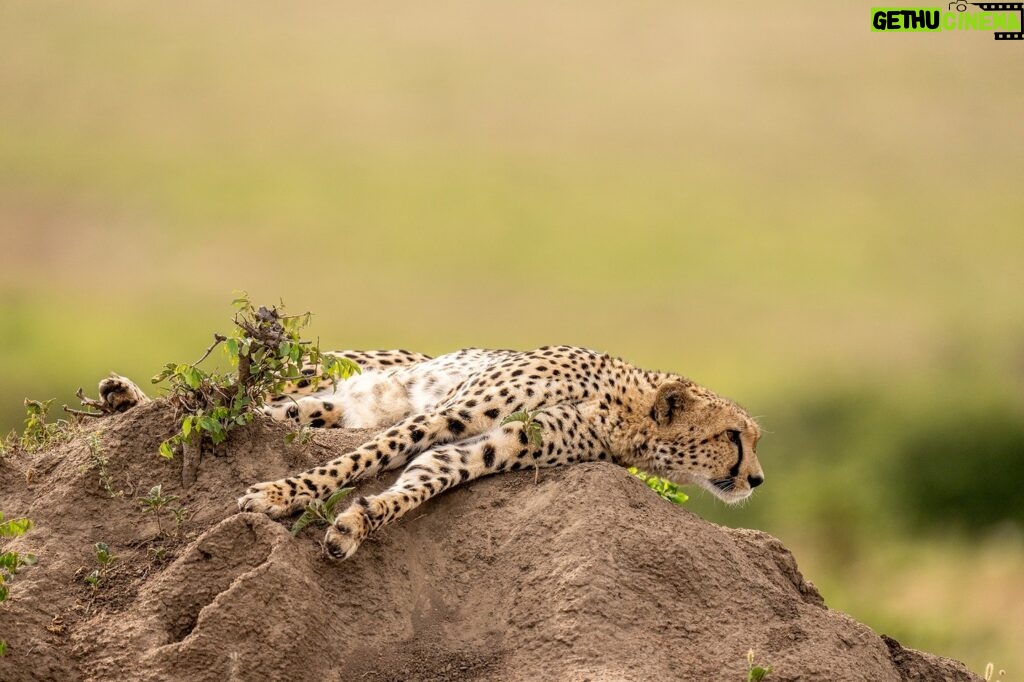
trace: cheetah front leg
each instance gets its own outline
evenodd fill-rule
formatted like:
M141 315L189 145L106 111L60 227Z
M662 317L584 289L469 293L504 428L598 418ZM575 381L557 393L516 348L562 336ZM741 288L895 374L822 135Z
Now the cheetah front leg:
M378 495L360 498L338 517L326 534L324 544L328 554L335 559L346 559L352 555L367 536L384 525L401 517L427 500L456 485L494 473L608 458L608 445L593 426L587 424L586 415L580 409L570 406L559 406L536 416L535 421L541 425L542 441L539 446L531 442L523 422L512 422L479 436L460 442L437 446L415 457L393 486Z
M492 418L482 414L477 417L448 410L411 416L356 449L320 466L287 478L253 485L238 501L239 510L266 513L275 518L300 510L314 499L326 499L334 491L356 480L407 464L412 458L434 445L474 436L492 427L497 417Z

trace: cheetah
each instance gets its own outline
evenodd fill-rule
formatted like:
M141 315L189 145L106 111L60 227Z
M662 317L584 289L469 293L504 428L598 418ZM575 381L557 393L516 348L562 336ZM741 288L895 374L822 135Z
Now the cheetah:
M388 470L404 468L394 484L379 494L357 498L328 528L323 544L328 555L336 559L349 559L369 535L451 487L494 473L543 468L588 461L607 461L626 467L634 466L680 484L698 485L729 504L746 499L765 479L756 451L762 430L741 406L680 375L641 369L608 354L573 346L548 346L529 351L465 349L433 358L408 351L337 351L362 366L363 372L333 386L304 379L290 386L284 395L272 397L264 411L273 418L311 427L383 429L376 437L322 465L283 479L257 483L236 500L241 511L265 513L275 518L298 512L315 499L325 499L338 489ZM524 420L507 420L515 413L527 413ZM540 439L530 436L539 427Z

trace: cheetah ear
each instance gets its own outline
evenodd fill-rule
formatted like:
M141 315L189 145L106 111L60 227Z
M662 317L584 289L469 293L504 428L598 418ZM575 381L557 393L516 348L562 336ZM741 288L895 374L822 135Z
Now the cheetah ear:
M651 418L663 426L670 424L677 415L691 407L694 399L687 385L679 381L670 381L663 384L658 390L651 411Z

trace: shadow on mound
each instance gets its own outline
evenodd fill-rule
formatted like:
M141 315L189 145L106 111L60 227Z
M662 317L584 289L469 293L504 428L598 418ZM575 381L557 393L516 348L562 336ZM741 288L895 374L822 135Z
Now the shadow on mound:
M236 433L220 452L205 454L195 486L180 489L180 462L165 462L155 454L160 441L174 432L174 414L159 401L98 424L116 498L103 491L83 433L62 447L0 463L0 487L5 515L33 517L37 528L15 542L15 549L37 553L40 565L18 574L2 613L0 636L8 640L11 653L0 661L0 679L284 680L299 679L378 681L435 680L745 680L745 652L752 647L774 668L769 680L977 680L959 663L904 648L827 607L780 541L758 531L722 529L664 501L621 468L599 462L546 471L499 475L462 486L425 505L366 542L351 560L339 563L324 559L319 545L322 529L310 528L293 539L286 526L258 514L236 514L234 500L250 483L308 467L364 440L367 432L323 431L308 445L284 445L285 426L262 421ZM137 499L158 482L187 509L181 529L143 514ZM118 558L95 593L81 579L97 566L93 546L102 540Z

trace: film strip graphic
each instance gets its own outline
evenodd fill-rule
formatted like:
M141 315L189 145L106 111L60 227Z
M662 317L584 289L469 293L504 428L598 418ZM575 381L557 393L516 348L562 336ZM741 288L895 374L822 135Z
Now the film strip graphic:
M984 11L1019 11L1021 14L1021 30L1012 32L998 31L994 33L995 40L1011 40L1024 41L1024 3L970 3L973 5L979 7Z

